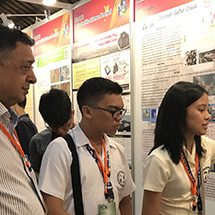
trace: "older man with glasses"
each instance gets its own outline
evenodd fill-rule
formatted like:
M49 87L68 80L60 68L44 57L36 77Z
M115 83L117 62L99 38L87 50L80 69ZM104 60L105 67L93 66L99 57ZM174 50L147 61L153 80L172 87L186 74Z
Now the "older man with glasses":
M112 135L119 129L121 119L126 112L121 95L122 89L118 83L102 78L91 78L83 83L78 91L77 98L78 103L82 116L81 122L73 129L68 132L74 141L79 158L80 166L80 172L83 200L83 206L84 214L91 215L103 214L120 215L132 215L132 207L130 198L130 194L135 190L135 186L131 177L123 147L107 136L107 134ZM74 160L68 147L63 138L58 138L49 145L42 161L41 172L39 179L39 186L43 194L50 215L62 215L75 214L74 199L74 191L73 193L70 171L70 166Z

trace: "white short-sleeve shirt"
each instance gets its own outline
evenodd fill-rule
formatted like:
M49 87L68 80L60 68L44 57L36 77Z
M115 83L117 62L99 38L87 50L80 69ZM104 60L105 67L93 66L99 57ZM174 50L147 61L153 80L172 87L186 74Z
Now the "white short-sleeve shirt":
M177 165L173 163L166 149L162 149L162 145L151 153L146 160L145 165L143 171L143 185L145 190L156 192L162 192L160 211L159 214L162 215L171 215L175 214L180 215L186 215L197 214L197 212L193 212L192 209L193 196L191 191L191 187L189 179L181 162ZM203 135L201 139L203 148L205 151L204 155L200 162L202 175L202 183L206 182L207 175L209 171L210 165L215 162L215 141L208 138ZM187 159L189 163L193 175L195 175L195 158L196 148L194 144L191 155L187 150L185 151Z
M46 151L43 157L39 180L39 186L42 191L46 193L59 198L63 200L63 210L70 214L74 214L74 206L72 186L71 179L70 166L72 162L72 158L71 153L64 139L60 137L51 142ZM82 189L84 212L88 215L94 215L98 214L98 205L105 202L103 177L95 161L86 148L86 144L90 144L88 139L78 125L69 132L73 139L76 145L80 163L80 169ZM135 190L135 186L131 177L124 151L124 148L119 144L115 142L105 135L105 140L106 148L109 152L111 169L111 173L110 180L112 184L116 203L117 213L119 215L119 203L123 198L131 193Z

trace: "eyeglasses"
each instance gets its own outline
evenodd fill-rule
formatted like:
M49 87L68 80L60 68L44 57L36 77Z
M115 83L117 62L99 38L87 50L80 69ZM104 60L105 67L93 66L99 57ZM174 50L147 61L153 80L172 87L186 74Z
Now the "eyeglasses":
M122 118L125 114L126 112L126 109L124 108L122 108L119 110L114 111L99 107L95 105L88 105L86 106L90 107L106 111L112 114L113 119L117 119L121 114Z
M59 127L60 128L64 129L62 130L68 130L66 129L70 128L73 123L74 122L69 122L69 123Z

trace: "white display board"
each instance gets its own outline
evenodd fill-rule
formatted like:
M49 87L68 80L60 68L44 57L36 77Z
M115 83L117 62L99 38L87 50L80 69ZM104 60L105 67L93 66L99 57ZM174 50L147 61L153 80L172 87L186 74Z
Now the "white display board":
M211 106L212 115L214 111L215 97L215 56L214 52L215 42L214 11L215 5L214 1L209 5L205 6L204 1L192 1L192 2L173 8L138 21L135 24L135 37L134 41L135 45L135 66L135 73L132 81L133 85L134 97L132 106L134 115L134 127L133 131L134 139L134 175L136 184L138 188L135 193L135 214L140 214L141 210L143 190L142 183L142 171L144 163L149 151L153 145L154 132L156 117L160 103L165 93L170 86L181 80L195 82L205 87L209 92L209 102ZM209 175L208 186L206 183L206 215L214 215L215 203L214 193L212 192L215 182L213 173ZM215 122L212 116L210 124L207 135L215 140L214 129Z

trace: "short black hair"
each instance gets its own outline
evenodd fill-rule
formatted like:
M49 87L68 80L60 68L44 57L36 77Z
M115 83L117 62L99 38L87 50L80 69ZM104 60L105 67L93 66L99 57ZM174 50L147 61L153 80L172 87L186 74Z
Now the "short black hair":
M116 94L118 95L122 93L122 87L116 82L111 81L111 80L100 77L96 77L89 79L84 82L79 89L77 95L77 100L81 114L82 112L82 107L85 105L97 105L99 101L101 101L106 94Z
M25 99L22 101L17 103L20 107L25 108L27 100L25 95Z
M162 145L166 148L172 160L176 164L178 164L180 160L181 151L184 144L186 145L185 131L186 129L186 115L187 107L196 101L206 93L207 95L207 91L202 87L196 83L180 81L171 86L166 93L161 103L158 114L156 123L154 145L152 151ZM201 146L201 140L200 136L195 136L197 155L198 153L199 159L202 155L203 150Z
M1 25L0 26L0 63L3 64L9 60L11 55L12 51L16 49L17 45L17 42L19 42L23 43L27 45L33 46L35 43L34 39L30 38L27 34L17 29L11 29L5 26Z
M72 107L71 101L66 91L58 89L52 89L48 92L43 94L40 99L39 106L39 111L43 118L46 123L51 127L60 127L64 125L71 117L72 115L72 111L71 107Z

